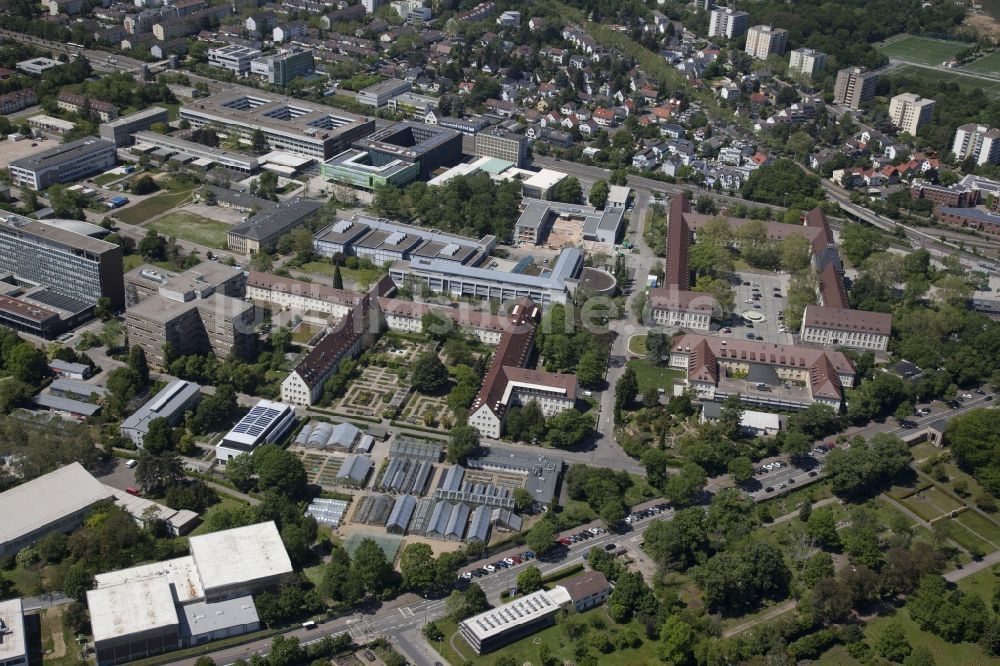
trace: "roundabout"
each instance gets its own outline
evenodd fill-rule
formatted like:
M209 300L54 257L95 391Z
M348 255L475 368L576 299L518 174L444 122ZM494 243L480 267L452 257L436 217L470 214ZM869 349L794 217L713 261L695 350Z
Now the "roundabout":
M750 321L756 324L764 322L766 318L762 312L755 310L747 310L740 314L745 320Z

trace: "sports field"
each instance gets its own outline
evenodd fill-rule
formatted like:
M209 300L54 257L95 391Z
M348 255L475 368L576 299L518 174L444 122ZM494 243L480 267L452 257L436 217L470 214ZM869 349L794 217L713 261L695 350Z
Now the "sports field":
M972 44L963 42L949 41L909 35L904 35L890 38L876 48L891 59L896 59L908 62L930 65L939 65L948 60Z
M1000 51L996 51L986 55L964 65L960 68L963 71L978 73L995 76L1000 76Z
M918 79L931 84L935 84L942 81L950 83L955 83L963 90L982 89L989 98L996 99L1000 98L1000 81L992 81L976 77L970 74L963 74L961 69L955 70L938 70L912 65L903 65L888 72L889 78L905 77Z

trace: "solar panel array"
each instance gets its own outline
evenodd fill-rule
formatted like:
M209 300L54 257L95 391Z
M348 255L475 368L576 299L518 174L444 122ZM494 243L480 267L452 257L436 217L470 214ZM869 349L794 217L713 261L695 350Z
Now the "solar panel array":
M251 409L249 413L233 428L232 433L247 434L255 438L261 436L280 414L278 410L266 406L258 405Z

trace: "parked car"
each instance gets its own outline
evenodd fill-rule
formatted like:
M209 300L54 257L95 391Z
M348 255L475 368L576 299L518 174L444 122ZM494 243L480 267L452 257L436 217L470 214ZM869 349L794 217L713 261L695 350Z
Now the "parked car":
M130 486L125 489L125 492L132 495L137 497L141 496L141 493L139 489L135 487Z
M614 550L617 548L617 544L613 543L609 543L604 546L604 550L609 552Z
M137 465L137 460L133 459L130 459L126 461L125 466L130 469L136 467Z
M496 567L492 564L488 564L483 567L483 570L487 572L488 573L492 573L496 571Z

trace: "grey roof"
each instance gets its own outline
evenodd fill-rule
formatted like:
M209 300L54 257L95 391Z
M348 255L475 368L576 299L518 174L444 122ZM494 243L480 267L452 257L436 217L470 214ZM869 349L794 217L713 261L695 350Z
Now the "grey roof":
M519 531L522 529L523 521L522 517L510 510L498 507L492 510L492 522L512 531Z
M390 457L406 457L439 462L444 445L440 443L415 438L404 435L397 434L390 445L390 449L389 453Z
M557 483L563 464L563 460L548 453L530 453L494 446L486 448L486 453L467 462L469 468L500 468L526 474L524 487L539 504L548 504L553 499Z
M353 454L346 459L337 473L336 478L343 480L350 480L354 482L360 482L364 480L372 466L371 460L368 456L360 454Z
M408 531L411 534L424 535L436 506L436 500L428 498L418 500Z
M485 505L479 505L472 514L471 520L466 538L467 541L474 541L486 542L488 538L493 510Z
M207 190L211 191L214 194L217 201L227 203L235 207L247 210L265 210L275 207L277 204L261 197L254 196L244 192L237 192L227 188L212 186L207 186Z
M455 465L448 469L441 482L440 487L442 490L453 491L457 491L461 490L465 471L461 465Z
M77 160L94 152L115 148L114 142L94 137L86 137L67 144L62 144L55 147L10 163L10 166L35 171L42 169L57 167Z
M360 429L350 423L344 422L333 427L329 442L331 444L343 448L350 448L353 444L360 434Z
M460 540L463 536L470 512L470 507L466 504L457 504L450 513L446 527L443 536L449 539Z
M974 208L960 208L939 206L938 209L941 213L965 217L966 218L993 225L1000 225L1000 215L993 214L986 211Z
M133 430L144 434L148 431L149 423L152 419L163 417L169 420L176 417L179 410L185 408L194 397L199 394L201 389L200 385L184 380L174 380L120 424L122 430Z
M40 394L34 397L35 403L43 407L60 411L86 416L93 416L101 409L100 405L92 404L48 394Z
M100 396L106 395L108 392L106 388L100 386L65 378L58 378L51 383L50 387L50 391L70 394L89 398L93 394Z
M259 620L258 614L252 598L250 595L212 603L202 601L182 606L183 611L180 615L180 633L181 637L200 636L228 629L258 624Z
M578 248L563 248L553 268L549 273L538 276L532 276L521 273L499 273L495 270L474 267L436 259L411 259L409 263L410 267L422 271L488 281L501 281L514 287L521 286L529 288L565 290L565 280L575 278L582 267L583 254Z
M395 502L386 525L387 528L396 528L400 530L405 530L411 519L417 503L415 497L411 495L401 495Z
M63 372L84 373L89 370L89 366L85 364L65 361L58 359L49 360L49 367L57 371Z
M43 221L36 220L6 211L0 211L0 229L7 227L14 229L18 235L30 235L67 248L84 250L100 254L111 251L120 251L117 245L61 228Z
M442 537L445 535L449 522L450 515L455 506L446 500L441 500L435 505L432 513L425 530L427 536L437 536Z
M321 202L310 200L300 200L280 204L270 209L261 212L242 223L231 228L229 233L256 240L267 240L277 235L315 213L323 207Z

